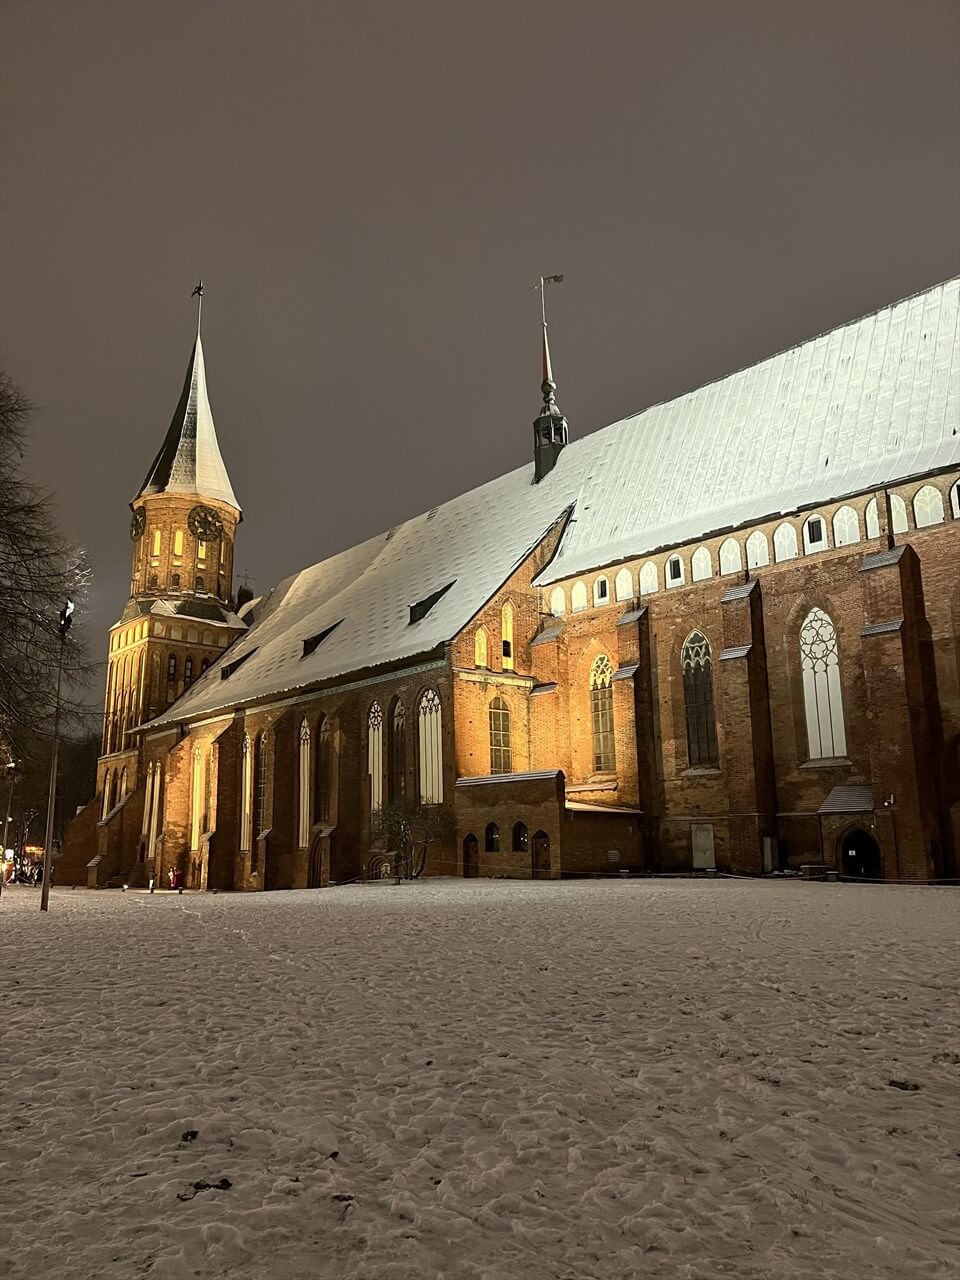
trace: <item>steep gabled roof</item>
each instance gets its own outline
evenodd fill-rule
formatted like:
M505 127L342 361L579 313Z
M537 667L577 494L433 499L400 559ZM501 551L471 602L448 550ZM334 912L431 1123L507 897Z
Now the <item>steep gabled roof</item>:
M164 441L136 497L164 492L193 494L222 501L240 511L239 506L221 456L207 391L202 343L198 332L188 366L182 393Z
M230 663L249 652L249 659L224 683L213 666L155 725L188 719L258 698L299 689L381 664L413 660L455 637L559 519L572 509L556 555L536 579L542 584L734 526L960 464L960 342L958 332L959 279L927 291L684 396L573 442L562 451L553 470L537 485L531 463L286 579L257 604L254 623L229 652ZM424 617L412 623L410 609L449 584ZM340 623L314 651L304 654L304 641Z

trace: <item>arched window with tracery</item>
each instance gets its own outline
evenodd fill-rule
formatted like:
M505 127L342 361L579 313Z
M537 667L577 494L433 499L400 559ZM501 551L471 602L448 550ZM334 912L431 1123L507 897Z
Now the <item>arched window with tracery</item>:
M485 834L485 852L500 852L500 838L499 829L496 823L492 822L486 825Z
M298 768L298 849L308 848L311 823L310 793L311 789L311 734L308 721L304 718L301 722L299 733Z
M529 835L527 826L522 822L518 822L513 826L512 839L512 850L515 852L527 852L529 847Z
M845 756L846 748L837 634L832 620L822 609L815 607L807 615L800 629L800 646L804 701L810 759L829 759Z
M613 772L616 766L613 712L613 699L612 682L613 670L610 658L602 654L596 659L591 668L589 684L590 688L593 753L593 772Z
M689 635L682 648L681 654L687 742L689 767L717 767L718 753L712 680L712 662L710 644L702 633L695 631Z
M728 538L720 545L719 553L720 575L725 575L738 572L742 569L742 555L739 542L733 538Z
M752 569L769 565L769 545L765 532L756 529L748 538L746 543L747 561L748 568Z
M834 515L832 524L833 524L834 547L840 547L857 544L861 541L859 519L856 510L847 504L839 508Z
M944 522L945 516L943 497L939 490L930 485L925 485L918 490L913 501L915 525L919 529Z
M502 670L514 670L514 610L512 604L508 601L503 604L501 615L502 649Z
M790 523L785 521L778 526L774 533L774 559L778 563L797 558L799 553L796 528Z
M496 697L490 702L489 713L490 771L492 775L512 773L512 760L510 714L507 704L503 698Z
M317 744L315 764L315 797L314 810L317 821L326 823L330 820L331 812L332 778L332 736L330 722L325 716L321 716L317 732Z
M267 828L267 788L268 740L266 730L259 737L256 742L254 816L254 838L256 842L263 835Z
M691 558L691 575L693 582L709 579L712 575L712 568L711 555L708 548L701 546L696 549Z
M642 595L655 593L658 589L659 582L658 569L655 562L650 561L644 564L639 575L639 593Z
M617 572L615 580L615 590L616 598L618 602L626 601L632 599L634 593L632 572L627 568L623 568Z
M380 705L376 700L371 706L368 717L368 771L370 779L370 801L371 813L376 814L382 807L383 765L383 717Z
M559 586L553 589L550 598L550 609L553 616L560 616L564 614L566 610L566 601L564 589Z
M475 634L475 653L474 658L476 667L485 669L488 665L488 641L486 629L480 626Z
M573 586L571 593L571 605L573 613L587 609L588 603L587 588L583 582L576 582Z
M423 804L441 804L443 799L442 720L441 700L436 690L428 688L421 697L418 709L418 727L419 783L420 799Z
M389 797L392 801L401 802L405 797L406 781L405 710L404 703L398 698L394 704L390 730L389 751Z

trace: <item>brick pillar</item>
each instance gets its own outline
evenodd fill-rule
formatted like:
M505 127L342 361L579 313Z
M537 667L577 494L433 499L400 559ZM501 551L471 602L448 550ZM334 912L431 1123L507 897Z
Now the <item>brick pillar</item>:
M936 741L930 727L930 680L924 664L929 661L929 630L924 612L919 562L913 548L904 545L865 555L860 571L863 606L862 657L867 694L868 737L871 778L877 798L876 828L881 844L885 879L923 880L934 876L932 847L943 848L937 809L937 784L940 764Z
M618 620L618 651L620 670L624 673L632 667L630 681L624 680L624 688L629 684L632 697L629 715L632 736L631 767L635 781L635 792L630 795L630 802L638 804L642 811L641 826L645 867L650 870L658 869L660 853L660 823L664 809L664 800L657 728L658 707L654 681L655 663L650 631L649 607L642 606L625 614ZM615 705L615 714L619 714L620 703Z
M757 579L729 588L721 598L724 647L716 663L716 711L723 728L722 764L729 806L730 862L732 871L757 874L763 871L763 836L775 836L777 807L767 675L761 587Z

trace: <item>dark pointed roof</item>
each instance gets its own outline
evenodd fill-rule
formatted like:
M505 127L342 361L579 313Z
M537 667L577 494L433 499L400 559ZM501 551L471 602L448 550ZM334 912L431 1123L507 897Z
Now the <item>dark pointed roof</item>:
M162 446L148 472L137 497L165 492L191 494L222 501L240 510L221 455L207 392L202 342L198 331L179 402Z

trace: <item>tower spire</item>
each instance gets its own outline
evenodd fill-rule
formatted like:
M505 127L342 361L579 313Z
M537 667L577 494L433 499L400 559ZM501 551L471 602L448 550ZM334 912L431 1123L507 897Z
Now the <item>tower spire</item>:
M540 276L542 340L542 387L543 403L540 413L534 422L535 434L535 483L539 483L553 468L561 450L568 440L567 423L556 403L556 385L553 374L545 309L545 283L563 283L563 274Z

